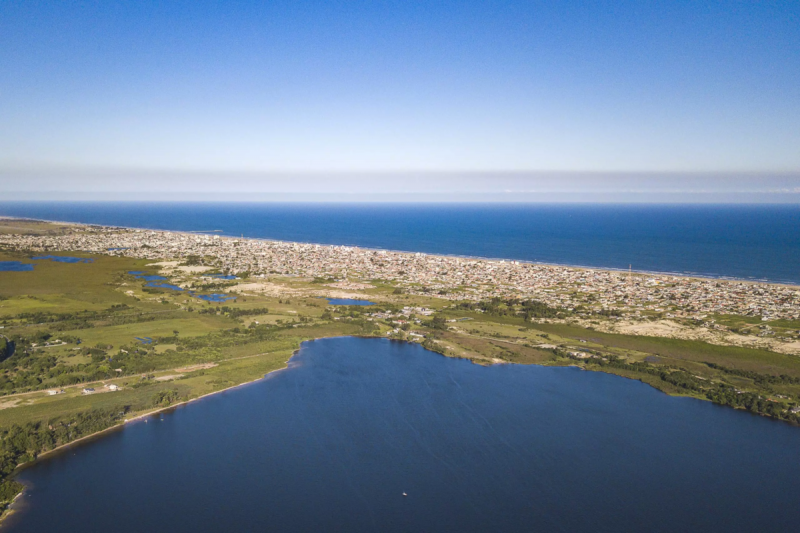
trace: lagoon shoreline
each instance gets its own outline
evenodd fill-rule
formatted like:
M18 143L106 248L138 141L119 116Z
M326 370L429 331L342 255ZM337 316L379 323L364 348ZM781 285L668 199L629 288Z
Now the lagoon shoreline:
M70 474L106 472L110 460L120 465L118 489L94 485L88 489L92 502L106 501L101 492L129 493L135 502L139 490L151 491L152 476L164 472L179 484L201 464L216 474L209 483L251 480L243 488L283 487L285 499L297 502L296 493L306 493L313 508L348 508L342 514L327 510L324 516L338 524L363 524L346 530L369 531L369 519L349 522L350 507L363 506L366 487L368 504L399 510L406 519L426 516L426 501L445 490L446 500L476 506L480 512L515 517L504 530L521 531L553 504L548 498L560 496L557 517L586 490L566 479L563 486L546 479L543 486L529 483L532 471L556 479L583 471L591 485L606 486L609 478L637 504L615 514L620 524L635 523L649 502L659 502L658 494L681 493L677 510L649 504L673 523L697 524L700 519L713 524L705 508L692 505L694 499L710 488L697 481L706 479L706 467L720 473L709 480L714 494L724 491L715 513L737 513L750 524L765 506L740 506L727 495L745 493L768 500L778 486L791 487L791 476L779 475L797 440L797 431L696 402L675 401L632 382L599 375L591 376L568 369L476 367L403 343L357 341L347 336L313 348L310 340L292 355L306 349L309 356L273 384L264 384L227 399L176 413L181 423L137 428L123 444L119 438L83 450L82 457L59 460L57 464L29 475L34 487L44 488L8 523L11 530L25 529L26 518L34 517L30 530L41 531L51 520L37 513L49 509L58 516L66 508L81 508L76 499L59 493L74 484ZM252 490L253 498L235 492L221 510L233 514L223 519L231 529L243 529L233 515L288 531L288 524L304 523L280 499L267 502L286 511L264 510L263 490ZM729 468L748 458L753 445L776 452L762 466L763 483L744 483L755 475L747 469ZM352 463L350 436L361 430L368 447L378 445L372 462ZM581 517L607 513L617 493L581 504ZM166 501L179 521L195 501L192 489L184 499L178 494ZM712 449L705 445L709 438L741 436L745 445ZM196 524L189 522L180 531L221 531L219 523ZM113 509L90 521L92 531L118 516ZM618 442L622 431L638 445L597 447L596 442ZM464 531L482 531L484 516L469 517ZM592 521L581 519L569 530L592 531ZM437 505L429 508L457 522L457 510L444 511ZM197 442L191 457L175 462L188 444ZM788 496L774 504L796 515ZM328 495L330 485L341 487L342 502ZM454 480L482 488L477 492L462 491ZM530 494L541 494L536 511L530 511ZM127 523L119 530L131 531L148 521ZM311 473L294 470L297 465L312 465ZM239 412L249 428L239 433ZM220 498L202 487L200 497ZM299 398L295 392L303 383L309 387ZM352 411L341 408L350 402L359 407ZM661 461L653 466L651 454L657 453ZM676 477L664 462L683 473ZM506 512L509 501L519 513ZM238 453L233 444L240 443L245 451ZM546 430L555 421L555 432Z
M59 241L57 236L48 235L40 239L36 236L27 236L20 238L21 245L14 250L18 253L26 253L25 250L38 252L37 247L52 252L74 252L78 250L91 254L102 254L118 259L108 259L112 261L121 261L122 256L145 262L156 260L161 261L166 260L183 259L188 262L187 257L192 257L187 250L171 248L167 246L161 247L154 247L147 244L153 240L166 239L169 244L173 238L178 240L174 242L189 242L192 246L199 242L209 246L210 256L221 264L215 264L215 268L220 269L224 267L224 261L231 261L226 254L228 250L235 250L242 242L244 247L252 245L268 244L278 246L278 250L285 249L289 250L298 257L302 257L305 251L323 248L323 253L343 253L345 258L354 253L356 257L363 253L369 257L378 258L385 257L384 250L367 249L333 245L313 245L291 242L252 238L218 237L212 238L207 235L188 232L165 230L155 230L132 228L121 228L75 223L65 223L71 227L76 228L74 241ZM540 366L576 366L584 369L603 372L618 375L643 382L670 395L683 395L703 399L711 400L711 397L706 397L705 384L698 382L700 388L690 389L683 390L679 388L675 388L671 382L658 382L658 379L664 380L663 376L657 379L653 373L641 376L630 373L634 370L642 370L638 367L634 367L627 363L639 364L638 359L628 359L630 354L626 352L614 352L613 357L605 357L609 355L606 351L609 347L605 345L600 341L589 339L593 350L598 351L585 351L579 343L576 348L563 343L579 341L581 343L587 343L585 339L575 339L569 340L574 333L569 333L560 341L553 341L557 344L550 344L550 337L546 334L537 334L533 332L527 332L538 327L544 333L547 329L550 318L544 318L538 326L527 316L519 317L519 312L515 306L520 306L518 299L516 303L509 303L517 322L522 321L511 331L506 331L499 338L509 338L508 334L514 331L525 332L522 336L524 341L507 343L503 345L507 351L509 347L520 353L525 351L523 345L527 342L527 346L533 349L533 354L527 357L534 357L521 364L534 364ZM499 363L501 360L491 353L481 353L472 342L481 342L473 339L487 338L478 335L474 335L469 332L461 330L457 327L448 328L445 321L444 328L438 328L430 323L417 320L418 326L423 330L423 334L414 334L416 338L425 338L430 344L423 344L424 347L433 346L429 350L435 352L440 349L440 353L448 357L469 359L475 362L479 361L483 364ZM306 337L283 364L282 368L277 368L255 378L214 391L170 405L146 411L96 432L59 446L38 455L35 460L18 466L19 472L34 464L40 460L44 460L73 446L90 441L112 431L123 428L129 423L139 421L193 402L197 400L262 380L278 370L286 370L290 365L290 361L302 347L302 343L320 339L327 338L325 335L317 336L310 336ZM470 263L478 264L482 268L510 269L512 273L517 271L517 267L530 265L547 269L560 269L574 273L613 273L621 280L623 290L631 288L633 272L595 269L584 269L577 267L565 267L536 263L529 263L517 261L474 259L466 259L457 257L457 259ZM362 297L370 297L370 293L361 290L376 289L376 297L380 292L380 296L376 299L397 304L408 300L405 292L392 292L389 282L378 288L368 284L360 283L365 286L351 289L358 290L358 295ZM318 291L323 287L332 287L336 285L329 279L325 279L321 282L313 281L315 283L324 283L324 285L309 285L302 290L307 292L298 292L287 287L292 283L286 284L286 279L291 280L300 276L296 274L282 274L278 273L276 277L286 276L279 288L286 291L282 296L303 294L310 297L311 292ZM404 333L397 328L392 332L391 325L393 318L401 318L403 312L409 315L423 309L422 307L407 307L412 311L392 311L402 313L393 317L381 312L383 316L377 317L385 322L378 326L379 334L374 336L378 338L386 338L386 334L390 336L399 333L401 337ZM107 241L102 239L114 239L118 237L134 241L138 239L144 243L141 250L133 250L127 247L114 249L110 247L102 250L102 245ZM442 302L434 303L430 299L427 305L432 305L436 310L448 313L461 313L461 308L451 302L457 299L451 296L447 298L439 295L438 299ZM419 253L407 253L397 252L396 255L402 258L409 258L413 261L428 261L453 259L453 256L447 256ZM782 290L788 287L797 288L797 286L787 286L757 281L743 280L739 283L743 286L753 286L759 289L772 287L776 290ZM458 338L448 337L442 345L436 340L432 340L438 333L437 329L450 330L457 334ZM84 241L95 249L86 249L75 246L69 249L69 242L79 243ZM612 366L604 367L602 361L609 362L619 362L625 365L616 370ZM707 282L708 278L697 278L677 275L672 277L683 280L699 280ZM326 312L329 317L321 316L322 322L336 320L348 317L332 317L330 310ZM248 282L261 280L265 278L264 274L254 276L250 274L250 280L241 280ZM465 307L463 313L473 313L477 319L475 307ZM588 333L596 328L590 327L578 334L584 337L593 333ZM360 280L369 279L362 273L350 271ZM476 349L480 355L476 355L477 359L473 359L470 349ZM644 281L641 272L636 272L636 281ZM347 322L339 322L336 327L340 331L344 331L340 328ZM548 342L544 343L541 339L529 339L534 336L545 338ZM547 357L548 364L541 364L542 359L535 358ZM53 249L50 244L57 243L61 248ZM312 283L308 279L296 281L299 283ZM236 282L230 285L235 290L239 286ZM423 299L417 298L418 303L413 305L422 305ZM541 344L534 346L530 344L531 340ZM514 362L513 358L503 361L505 363ZM8 508L8 512L13 511L13 503ZM427 309L428 316L433 313L432 309ZM243 290L252 290L252 288L243 286ZM12 220L33 220L27 219L12 218ZM347 269L343 278L347 281ZM648 366L644 365L644 370L650 371ZM409 322L411 318L407 317L403 321ZM17 503L19 494L13 499ZM736 408L742 409L739 405L733 404ZM18 472L16 469L12 476L16 476ZM448 322L456 322L454 318ZM559 308L553 308L555 313ZM620 355L625 359L619 360ZM699 377L702 381L707 378ZM254 291L253 296L258 299ZM359 336L346 334L345 336ZM162 299L161 304L167 301ZM524 326L518 330L519 325ZM424 288L425 284L419 283ZM134 291L129 291L132 296ZM220 314L219 309L215 314ZM321 329L316 334L322 333ZM787 421L793 422L794 418ZM423 290L420 294L426 294ZM290 310L289 313L297 313ZM390 331L386 331L387 325ZM10 217L0 217L7 219ZM277 299L277 295L272 295ZM434 294L433 298L438 298ZM429 327L434 329L424 329ZM717 403L716 399L712 400ZM205 268L213 268L207 266ZM413 272L411 276L413 280Z
M286 362L286 366L273 370L258 378L237 384L193 398L188 399L174 404L142 413L111 426L61 445L40 454L32 461L20 464L10 476L12 480L22 471L54 456L65 452L74 447L83 445L113 432L123 430L129 425L164 412L172 411L176 409L215 395L226 392L264 380L273 373L288 370L291 357ZM0 515L0 530L3 523L14 511L14 503L26 493L24 487ZM299 348L293 352L292 357L299 352Z

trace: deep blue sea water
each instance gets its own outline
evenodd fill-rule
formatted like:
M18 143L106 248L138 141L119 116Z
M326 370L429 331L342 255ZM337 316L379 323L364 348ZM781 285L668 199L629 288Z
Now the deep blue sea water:
M483 367L437 355L416 345L382 339L336 338L305 343L288 368L253 384L212 396L80 445L22 471L19 478L30 487L6 526L10 532L49 533L54 531L195 533L284 531L399 532L676 532L796 532L799 521L800 431L795 427L694 399L669 397L638 381L571 368L505 365Z
M656 271L800 283L800 206L782 205L485 205L330 204L180 203L1 203L0 215L159 229L193 231L217 231L229 235L433 253L510 259L585 266Z

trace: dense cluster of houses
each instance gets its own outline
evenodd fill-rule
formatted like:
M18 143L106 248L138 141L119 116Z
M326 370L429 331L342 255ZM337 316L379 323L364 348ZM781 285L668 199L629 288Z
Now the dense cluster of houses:
M800 318L800 287L762 283L578 268L511 261L492 260L377 250L346 246L335 246L227 237L216 235L89 226L75 226L75 232L57 236L0 235L0 245L36 252L81 251L159 260L169 258L199 260L233 274L247 273L251 276L292 275L329 279L346 284L369 280L385 280L412 294L431 294L451 300L482 300L494 297L533 298L561 308L624 313L629 316L649 312L666 316L701 317L707 314L735 314L761 317L765 320Z

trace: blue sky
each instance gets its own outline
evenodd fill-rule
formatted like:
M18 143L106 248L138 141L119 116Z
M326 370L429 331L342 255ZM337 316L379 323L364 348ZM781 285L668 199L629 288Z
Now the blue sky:
M800 173L800 2L644 2L640 1L578 2L202 2L27 2L6 0L0 8L0 191L21 190L24 176L55 177L79 190L105 171L108 181L121 172L160 173L165 176L203 173L214 178L239 173L265 176L260 188L283 187L286 172L362 176L361 188L384 191L385 172L509 172L694 173L796 176Z

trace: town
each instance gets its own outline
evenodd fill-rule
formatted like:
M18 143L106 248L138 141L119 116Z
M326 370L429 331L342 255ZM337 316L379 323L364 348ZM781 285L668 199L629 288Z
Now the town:
M330 281L340 288L365 286L363 281L378 280L391 283L409 294L430 295L449 300L479 301L494 298L535 299L551 306L584 315L601 314L612 318L646 316L662 318L689 318L701 321L708 315L737 315L759 318L763 321L800 319L800 287L754 282L581 268L503 260L468 258L368 249L350 246L323 245L227 237L218 235L74 225L74 230L62 235L0 235L0 246L19 251L42 252L82 250L86 252L157 260L170 257L212 266L230 274L263 277L274 275L302 276Z

